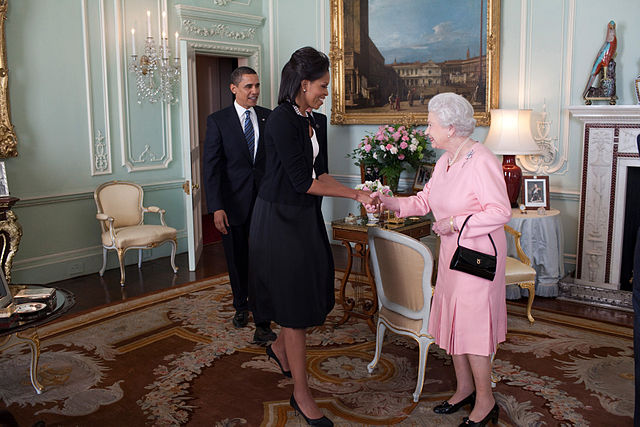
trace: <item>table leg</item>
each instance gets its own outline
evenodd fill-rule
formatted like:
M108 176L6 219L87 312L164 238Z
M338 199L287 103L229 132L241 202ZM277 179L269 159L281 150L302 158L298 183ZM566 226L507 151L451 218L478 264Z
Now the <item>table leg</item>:
M351 245L348 241L343 241L342 243L347 249L347 266L343 277L341 282L340 293L340 300L343 307L343 317L336 323L335 328L343 324L350 318L350 314L354 307L355 303L353 299L346 297L346 287L349 277L351 273L353 262L353 253Z
M35 328L24 331L15 333L7 337L4 341L0 341L0 350L5 349L20 344L26 343L29 345L31 352L30 379L33 386L37 394L42 394L44 387L38 382L37 375L38 364L40 352L40 343L37 331Z
M365 319L371 330L375 332L374 316L377 311L377 294L370 270L369 265L369 252L368 245L361 243L356 243L353 249L349 241L342 241L343 245L346 247L348 252L347 265L344 276L341 282L340 297L344 312L343 317L336 323L335 327L342 325L352 316ZM372 299L359 297L357 288L352 284L356 294L353 298L346 296L346 287L352 272L353 260L354 256L362 259L363 271L360 272L367 276L366 282L373 295ZM362 311L356 310L357 305L362 305Z

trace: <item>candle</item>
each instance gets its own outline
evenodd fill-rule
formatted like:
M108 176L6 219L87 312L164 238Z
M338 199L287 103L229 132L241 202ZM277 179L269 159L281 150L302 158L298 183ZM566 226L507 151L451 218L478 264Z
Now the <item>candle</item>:
M167 32L167 13L166 11L162 11L162 31L165 35Z
M162 57L163 59L167 59L168 55L167 48L167 36L165 32L162 32L161 49L162 53Z
M132 45L132 55L134 56L136 55L135 44L135 30L133 27L131 30L132 37L131 41Z
M147 36L148 38L151 37L151 20L150 16L151 14L149 10L147 10Z
M179 33L177 32L175 32L175 50L174 55L176 58L179 57Z

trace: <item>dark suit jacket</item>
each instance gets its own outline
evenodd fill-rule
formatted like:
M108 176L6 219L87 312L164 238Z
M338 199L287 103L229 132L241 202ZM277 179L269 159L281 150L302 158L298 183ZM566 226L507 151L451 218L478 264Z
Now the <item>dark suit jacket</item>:
M249 150L244 135L243 124L241 124L234 105L209 115L207 119L207 126L203 160L206 197L208 211L211 213L221 209L225 210L230 225L239 225L245 223L249 218L265 169L265 150L264 141L266 120L272 110L258 106L254 107L258 120L259 130L259 138L255 161L251 161Z
M318 113L312 113L315 120L315 130L320 150L313 165L313 150L308 131L309 120L298 115L290 104L284 103L273 110L267 121L265 130L266 166L267 171L259 193L260 197L265 200L293 205L310 206L317 203L317 197L306 193L312 183L312 168L315 168L316 177L328 172L327 145L327 120L325 115Z

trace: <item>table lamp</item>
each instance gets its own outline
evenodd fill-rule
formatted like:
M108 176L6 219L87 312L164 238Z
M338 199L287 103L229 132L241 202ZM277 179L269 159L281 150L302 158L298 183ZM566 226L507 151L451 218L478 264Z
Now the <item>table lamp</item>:
M522 173L521 168L516 164L515 155L523 155L540 154L541 151L531 135L531 110L519 110L493 109L491 113L491 124L484 145L497 155L503 155L503 161L502 166L509 199L512 207L516 207L521 185Z

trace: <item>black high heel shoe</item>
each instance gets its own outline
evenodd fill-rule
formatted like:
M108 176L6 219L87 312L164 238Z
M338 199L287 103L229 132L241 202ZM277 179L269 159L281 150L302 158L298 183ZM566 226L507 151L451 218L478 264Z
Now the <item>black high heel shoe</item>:
M472 409L475 402L475 391L468 396L459 402L451 405L448 401L445 401L439 405L438 405L433 408L433 411L438 414L451 414L457 412L459 409L468 404L471 404Z
M292 393L290 400L290 404L294 409L298 413L303 416L303 417L307 423L312 426L330 427L334 426L333 422L325 416L320 418L312 419L308 418L301 410L298 405Z
M493 425L497 425L499 416L499 407L496 402L494 406L491 410L481 421L477 422L471 421L468 417L464 417L462 422L458 427L477 426L485 426L491 421Z
M273 351L271 347L271 345L267 345L266 348L266 353L269 359L272 359L277 363L281 370L283 375L288 378L292 378L292 376L291 371L285 371L281 363Z

